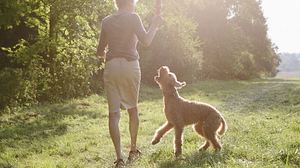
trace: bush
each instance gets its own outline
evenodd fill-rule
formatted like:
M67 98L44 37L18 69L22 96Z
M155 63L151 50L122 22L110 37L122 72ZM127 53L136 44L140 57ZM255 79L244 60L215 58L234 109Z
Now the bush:
M78 45L83 45L79 42L74 46L60 44L59 50L61 50L50 66L46 63L47 59L44 54L48 47L54 45L48 39L44 39L29 45L26 41L22 40L16 46L11 49L6 49L9 59L15 66L14 68L5 68L0 71L0 86L2 90L0 92L0 109L3 109L7 107L22 106L29 106L36 103L48 101L51 102L59 101L70 98L87 95L91 93L91 82L94 73L98 71L101 67L96 59L91 59L95 56L88 53L88 52L92 53L93 48L88 49L83 47L82 50L86 49L85 52L81 52Z
M249 79L256 77L257 77L255 71L255 62L253 54L250 53L246 51L239 54L236 59L236 63L234 65L234 77L238 79L244 80Z

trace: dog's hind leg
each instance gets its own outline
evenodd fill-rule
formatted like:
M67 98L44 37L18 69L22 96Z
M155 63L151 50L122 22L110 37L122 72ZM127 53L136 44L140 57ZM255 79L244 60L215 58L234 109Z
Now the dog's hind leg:
M203 122L200 121L194 125L194 129L197 133L203 137L206 137L204 136L203 127Z
M182 153L182 141L183 127L175 127L175 136L174 143L175 147L174 145L175 149L175 156L177 157L181 155Z
M160 140L169 130L173 128L173 125L168 122L167 122L158 129L157 130L151 143L153 144L151 145L154 145L158 143L159 141L160 143Z
M211 142L213 146L216 151L220 151L221 149L221 144L219 142L218 137L217 139L216 135L212 136L211 135L210 142Z
M203 129L203 122L200 121L194 125L194 128L197 133L203 137L205 137ZM209 141L207 139L206 141L199 149L199 151L203 151L207 150L207 149L210 145Z
M210 145L209 140L205 140L207 141L199 148L199 151L203 151L207 150Z
M211 124L204 125L204 127L203 128L206 139L210 141L215 150L217 151L221 150L221 143L220 145L219 141L217 137L217 133L216 132L219 126L218 124L214 124L210 123Z
M219 142L217 135L217 131L219 128L221 123L220 118L218 115L212 115L207 118L203 127L203 129L205 136L211 143L211 144L214 148L217 151L221 150L221 144Z

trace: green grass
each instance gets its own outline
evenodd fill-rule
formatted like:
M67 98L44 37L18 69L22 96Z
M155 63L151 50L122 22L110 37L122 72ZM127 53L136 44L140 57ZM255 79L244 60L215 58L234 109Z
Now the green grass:
M206 81L190 85L180 90L181 95L189 99L207 102L217 107L223 114L229 125L228 131L222 139L223 149L220 154L216 154L211 149L205 152L198 152L198 147L204 142L189 126L185 130L183 150L183 158L174 160L172 147L173 131L169 134L157 146L151 146L150 142L155 131L164 121L162 96L158 87L153 88L142 86L140 101L140 117L139 146L143 154L142 158L128 166L135 168L146 168L155 167L162 168L227 167L300 167L300 80L267 79L269 80L245 81ZM10 115L2 115L0 119L0 167L46 167L68 167L72 168L81 167L111 167L115 158L114 149L108 131L108 115L105 97L94 95L86 98L71 100L60 104L40 105L29 109L25 109ZM124 154L128 154L129 146L128 115L123 110L120 124Z

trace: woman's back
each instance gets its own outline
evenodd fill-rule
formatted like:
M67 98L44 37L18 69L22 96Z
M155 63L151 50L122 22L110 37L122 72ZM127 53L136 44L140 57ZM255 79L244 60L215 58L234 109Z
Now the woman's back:
M102 31L108 46L108 51L105 58L109 61L113 58L120 57L125 58L129 61L139 59L139 55L136 48L138 39L142 39L146 32L142 24L138 15L134 13L128 13L114 14L107 17L103 19L102 24Z

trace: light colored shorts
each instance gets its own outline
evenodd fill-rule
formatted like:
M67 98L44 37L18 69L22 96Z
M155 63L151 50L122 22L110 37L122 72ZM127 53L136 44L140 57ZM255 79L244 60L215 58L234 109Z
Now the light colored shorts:
M115 58L107 62L106 61L104 72L104 84L107 97L109 111L110 113L115 112L120 112L121 105L127 109L131 109L132 108L137 107L138 101L139 92L141 77L140 65L138 60L132 61L128 61L124 58Z

